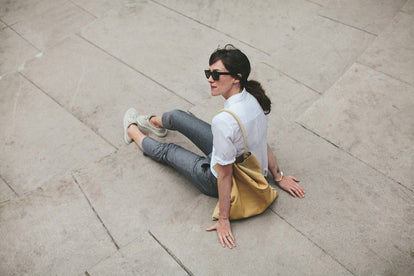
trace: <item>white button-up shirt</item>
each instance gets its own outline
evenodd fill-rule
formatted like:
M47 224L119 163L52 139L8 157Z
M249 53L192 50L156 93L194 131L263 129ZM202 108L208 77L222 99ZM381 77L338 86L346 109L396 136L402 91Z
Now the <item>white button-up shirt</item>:
M224 109L229 110L236 114L242 124L245 131L248 151L252 152L258 160L261 166L263 175L267 175L268 169L267 146L267 135L268 119L256 98L244 89L242 92L232 96L225 101ZM243 153L244 149L243 135L236 120L228 112L223 112L216 115L212 121L213 147L211 163L212 173L217 177L218 173L214 168L215 164L225 165L234 163L237 157Z

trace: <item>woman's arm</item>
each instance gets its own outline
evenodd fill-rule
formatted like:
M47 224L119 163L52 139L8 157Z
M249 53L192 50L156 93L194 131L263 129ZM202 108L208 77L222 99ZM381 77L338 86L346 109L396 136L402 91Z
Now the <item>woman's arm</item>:
M233 169L232 164L222 166L218 164L218 181L219 203L219 219L217 223L213 226L205 230L208 230L206 231L217 230L217 235L222 246L232 248L235 246L235 240L233 235L231 231L231 227L229 218L230 204L231 195L232 177Z
M269 145L267 145L268 163L268 168L272 174L277 184L284 190L290 193L293 197L297 197L302 198L305 196L305 190L298 184L299 180L292 176L283 176L282 172L278 166L276 159Z
M267 145L268 164L268 168L269 170L272 174L275 180L276 179L279 179L283 176L281 176L279 167L278 167L276 159L269 145Z

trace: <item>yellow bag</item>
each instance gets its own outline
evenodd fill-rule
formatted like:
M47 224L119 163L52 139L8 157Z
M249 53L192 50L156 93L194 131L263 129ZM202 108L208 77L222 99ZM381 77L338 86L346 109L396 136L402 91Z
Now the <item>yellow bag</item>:
M239 119L233 112L227 110L223 110L219 112L226 112L232 115L238 123L243 135L244 143L244 153L236 158L236 160L233 164L233 170L231 194L231 203L229 216L230 220L234 220L246 218L260 214L268 208L277 197L277 192L274 188L270 186L265 177L263 176L261 167L256 157L247 150L247 145L245 133L242 125ZM219 217L219 204L218 202L212 216L213 220L217 220ZM214 167L217 172L217 163Z

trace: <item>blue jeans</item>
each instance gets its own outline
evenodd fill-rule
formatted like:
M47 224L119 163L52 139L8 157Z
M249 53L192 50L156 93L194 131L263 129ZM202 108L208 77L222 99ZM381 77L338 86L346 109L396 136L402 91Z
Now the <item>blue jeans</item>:
M149 137L144 138L142 142L142 146L144 154L161 163L167 164L189 179L201 192L210 196L218 197L217 178L212 174L210 166L212 148L213 146L213 138L210 124L207 123L181 110L173 110L162 115L162 122L164 127L169 130L174 130L178 131L192 141L206 156L200 156L177 145L172 143L162 143Z

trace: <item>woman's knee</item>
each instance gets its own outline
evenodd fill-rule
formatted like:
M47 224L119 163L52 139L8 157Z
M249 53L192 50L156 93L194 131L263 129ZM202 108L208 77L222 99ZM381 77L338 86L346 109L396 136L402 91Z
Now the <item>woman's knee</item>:
M165 128L169 129L174 130L174 121L175 121L180 118L185 114L187 114L186 112L178 109L175 109L168 112L163 113L162 118L162 123Z

